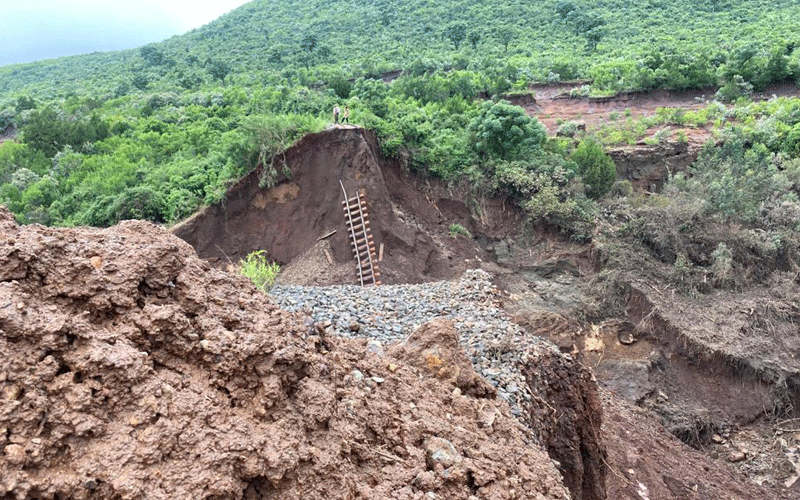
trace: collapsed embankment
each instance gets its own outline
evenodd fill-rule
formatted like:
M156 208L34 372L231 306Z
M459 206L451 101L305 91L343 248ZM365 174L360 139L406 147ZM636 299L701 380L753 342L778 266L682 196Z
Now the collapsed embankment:
M0 498L119 498L123 499L220 498L342 499L347 498L514 498L565 499L570 497L553 462L531 436L553 434L552 429L524 429L485 381L476 375L459 346L453 326L441 321L421 329L399 347L376 353L365 342L329 336L324 328L282 311L243 278L216 271L198 258L188 245L148 222L127 221L108 229L60 229L17 225L8 211L0 207L0 387ZM583 477L602 478L602 471L589 470L579 453L585 449L603 450L594 433L580 432L561 464L577 458L570 482L587 494L571 496L591 500L606 498L601 480L587 488ZM574 418L600 426L599 414ZM565 390L594 390L568 383ZM579 402L580 394L560 399Z
M466 238L455 239L447 233L451 224L460 224L474 235L501 236L519 227L519 214L499 201L487 201L480 209L481 218L476 218L464 199L453 193L427 185L411 186L416 180L404 176L398 163L381 157L375 134L359 127L339 125L316 134L309 134L273 161L272 165L255 170L231 187L223 201L207 208L173 229L173 233L191 244L201 257L222 264L240 259L253 250L265 250L270 259L285 265L323 245L336 265L345 263L353 267L353 258L341 203L344 199L340 181L351 198L360 189L366 194L370 227L376 249L383 245L385 250L380 266L383 282L389 284L408 283L457 277L464 268L464 258L485 258L487 254L476 241ZM347 282L348 276L327 277L322 269L314 284L333 284ZM265 186L260 181L265 175L265 169L275 169L277 178L273 187Z

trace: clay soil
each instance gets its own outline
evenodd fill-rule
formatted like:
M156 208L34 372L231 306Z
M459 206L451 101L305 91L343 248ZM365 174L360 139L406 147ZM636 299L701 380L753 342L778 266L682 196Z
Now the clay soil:
M686 332L714 330L723 316L702 320L708 306L693 309L648 282L628 291L621 318L595 326L580 319L585 285L601 270L596 247L571 243L547 228L523 228L521 214L508 204L411 175L400 160L382 159L374 135L355 126L336 126L303 139L282 157L276 185L262 188L263 168L240 180L221 205L209 207L171 230L188 244L147 223L127 222L109 230L20 228L0 211L0 321L2 405L0 409L0 498L425 498L482 498L747 499L798 498L794 450L799 450L800 430L793 409L796 387L792 361L777 352L786 344L760 345L774 365L759 368L745 355L733 360L723 349ZM568 357L539 353L531 358L526 377L541 401L529 409L541 428L523 429L452 344L454 333L448 324L429 325L412 343L377 354L363 342L335 339L306 319L281 312L243 280L221 270L252 251L263 250L284 268L281 281L313 285L355 283L355 273L342 213L340 180L350 196L360 188L366 193L374 243L385 248L380 267L384 283L410 283L457 278L465 269L481 267L494 275L507 311L523 326L553 341ZM561 99L568 86L536 88L536 102L527 106L554 133L557 120L584 120L588 129L600 125L612 111L641 116L663 106L698 107L697 94L639 94L603 101ZM659 168L647 170L647 148L622 154L644 189L659 183ZM691 152L659 151L660 161L692 162ZM730 297L728 319L745 323L754 313L738 313L738 297ZM562 384L541 374L568 374L576 378ZM708 134L700 129L688 136L699 145ZM468 238L449 231L455 223L470 231Z
M638 335L633 342L621 343L655 309L680 315L684 312L650 296L646 307L633 300L618 321L595 326L580 321L584 286L601 269L593 245L575 245L546 228L521 228L521 215L503 201L480 198L467 189L446 188L429 179L420 179L404 169L401 160L387 161L376 152L375 138L359 128L338 126L304 140L287 155L291 175L274 188L258 188L256 172L231 190L226 211L214 206L173 230L193 245L201 256L221 265L261 248L285 265L282 282L315 285L354 283L355 277L339 206L341 178L349 191L360 185L366 187L375 242L386 246L381 269L386 283L404 283L456 278L466 268L479 267L491 272L504 295L505 308L524 326L549 339L590 366L603 390L603 439L608 449L608 498L796 498L793 488L800 486L790 453L800 435L778 430L779 417L792 418L791 398L779 392L785 378L766 377L714 356L714 349L685 349L688 337L680 333L694 318L701 319L701 310L685 316L682 324L662 328L659 334ZM536 88L536 102L526 106L554 132L556 120L584 119L588 128L599 126L611 112L629 110L633 118L655 112L658 107L699 108L703 93L630 94L615 100L562 99L567 86ZM632 182L643 178L640 188L658 184L671 160L686 168L695 159L690 150L659 150L639 145L614 160L629 162ZM710 135L702 129L688 134L690 145L698 146ZM453 236L448 229L456 223L470 230L471 237ZM797 89L772 88L769 92L789 96ZM279 194L287 182L295 186L289 196ZM282 221L271 229L263 224L266 219ZM308 203L309 198L326 201Z
M302 317L281 311L243 277L216 270L198 258L190 246L151 223L129 220L109 229L50 229L35 225L19 227L8 210L0 207L0 397L0 499L231 499L378 499L464 498L566 500L570 497L556 466L486 381L477 375L458 344L456 331L448 321L430 322L401 344L385 351L368 347L366 341L339 339Z

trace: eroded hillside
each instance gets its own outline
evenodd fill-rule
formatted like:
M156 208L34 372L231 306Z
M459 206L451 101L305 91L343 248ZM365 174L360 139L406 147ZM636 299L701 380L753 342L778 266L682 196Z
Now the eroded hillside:
M638 498L645 487L655 499L675 495L699 495L716 487L737 498L792 496L784 484L793 484L797 474L789 458L794 441L772 450L766 442L774 416L792 414L795 369L786 364L778 371L763 371L759 352L740 345L738 358L724 354L736 343L723 342L722 349L706 344L697 333L715 330L691 326L704 324L707 306L689 306L681 296L665 296L668 276L660 263L627 256L630 270L638 269L638 275L602 272L610 252L602 239L586 244L569 243L553 232L540 231L532 238L519 231L520 216L500 202L476 198L419 179L378 155L365 132L351 128L334 128L306 139L286 154L289 175L272 188L258 188L256 172L229 191L229 207L213 206L175 230L192 241L199 234L210 235L197 247L222 265L226 262L215 251L237 256L260 247L271 253L294 244L286 255L284 283L315 284L353 283L355 263L349 253L340 203L343 196L334 189L340 177L350 190L365 185L374 214L373 229L386 248L382 267L395 282L417 282L458 276L464 268L479 267L489 271L503 291L502 302L520 325L550 340L591 367L602 385L612 392L603 397L605 412L616 422L628 422L631 428L609 425L606 432L639 443L658 440L670 453L637 444L634 461L632 448L620 438L607 439L611 471L607 482L620 498ZM652 471L675 453L685 457L679 460L691 465L684 474L657 477ZM469 228L472 237L454 236L448 231L452 223ZM420 247L406 246L393 233L413 234ZM622 402L619 398L656 412L662 423ZM731 295L733 310L756 296L748 294ZM249 226L239 238L209 237ZM773 490L752 490L751 480L765 481ZM306 217L272 217L272 214L313 214ZM638 466L648 471L638 487ZM702 464L709 476L697 475L697 464ZM697 482L685 483L679 477L696 477ZM732 470L733 466L750 475L750 479ZM292 185L290 198L276 195L287 191ZM217 227L213 232L188 228ZM345 142L354 146L351 151L340 147ZM721 335L739 330L722 328ZM690 450L687 443L708 452ZM326 221L317 228L309 221ZM274 236L283 232L301 237ZM588 322L592 317L612 320ZM250 226L240 224L242 220L253 220ZM347 171L352 163L363 167ZM327 261L325 251L337 258ZM236 241L248 241L239 248Z

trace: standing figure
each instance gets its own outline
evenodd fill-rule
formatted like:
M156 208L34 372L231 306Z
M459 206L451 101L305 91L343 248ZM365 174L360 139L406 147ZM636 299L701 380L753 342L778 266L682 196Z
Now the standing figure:
M339 115L340 113L340 107L339 109L338 105L335 105L333 109L334 121L335 124L338 124Z
M349 113L350 115L349 105L346 105L344 111L342 121L342 123L349 123Z

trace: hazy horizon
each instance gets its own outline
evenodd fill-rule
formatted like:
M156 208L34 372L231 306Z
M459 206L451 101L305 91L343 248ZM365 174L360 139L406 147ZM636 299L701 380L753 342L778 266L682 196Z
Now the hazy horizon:
M103 0L75 0L69 1L29 0L15 3L3 8L3 14L0 18L0 66L95 52L129 49L164 40L202 26L250 0L180 0L176 1L140 0L136 2Z

